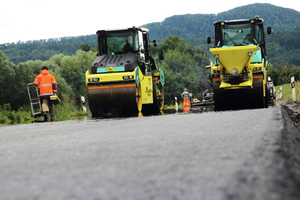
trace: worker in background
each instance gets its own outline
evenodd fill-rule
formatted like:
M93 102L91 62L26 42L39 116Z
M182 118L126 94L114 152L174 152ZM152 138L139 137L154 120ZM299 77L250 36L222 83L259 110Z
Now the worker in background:
M187 90L186 88L185 88L183 93L181 95L183 99L184 105L184 112L190 110L190 94Z
M190 94L187 90L186 88L185 88L183 93L181 95L184 100L187 99L189 99L190 95Z
M51 121L54 121L54 113L53 104L50 100L50 96L58 94L57 93L57 83L55 77L49 73L48 68L47 66L43 66L41 70L41 72L35 79L33 83L34 84L39 87L39 95L42 102L42 109L45 123L46 122L48 121L48 116L47 114L50 110Z

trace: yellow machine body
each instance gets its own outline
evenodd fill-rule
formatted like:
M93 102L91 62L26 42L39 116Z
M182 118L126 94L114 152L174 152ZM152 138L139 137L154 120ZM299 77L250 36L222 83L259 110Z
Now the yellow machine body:
M113 107L122 109L128 113L126 114L132 114L138 112L138 116L143 116L142 113L143 105L145 106L147 104L151 105L155 103L154 100L157 96L161 96L160 90L156 88L159 80L159 76L143 75L139 67L136 67L135 71L131 72L112 73L100 74L90 74L89 69L86 73L86 84L95 83L95 81L90 80L98 80L102 85L87 86L88 91L89 99L93 99L91 103L93 103L107 107ZM163 113L163 102L158 108L160 113ZM124 82L123 80L123 76L129 77L133 77ZM96 102L93 101L95 98Z
M256 16L254 19L244 20L218 21L214 23L215 29L215 44L214 48L210 48L210 51L216 60L210 64L211 77L214 93L214 100L216 109L219 110L235 108L258 108L267 107L267 69L266 60L264 31L263 20ZM209 37L207 41L211 41Z
M250 46L231 47L219 48L210 48L210 52L218 59L219 65L213 65L211 70L220 71L225 68L227 73L231 75L235 75L239 74L245 69L245 65L248 74L247 79L240 83L236 84L232 84L224 81L224 74L221 73L220 76L221 84L219 88L222 89L236 89L249 88L253 88L253 73L252 73L254 68L263 67L262 63L258 64L252 64L252 58L259 48L255 45Z
M155 114L162 113L164 102L164 74L162 69L158 69L154 60L149 54L149 46L148 29L134 27L132 28L106 31L102 30L97 32L98 38L98 56L93 63L90 69L86 73L86 84L88 92L88 96L89 106L92 113L93 117L101 117L134 116L134 115L143 116L143 114Z
M139 116L156 114L160 113L163 114L164 96L164 74L163 70L158 68L154 60L150 55L149 40L148 29L136 27L132 28L106 31L106 30L97 31L98 39L98 56L93 62L91 68L85 73L88 96L89 107L92 113L93 117L100 117ZM158 58L163 59L162 50ZM152 44L156 45L155 39Z

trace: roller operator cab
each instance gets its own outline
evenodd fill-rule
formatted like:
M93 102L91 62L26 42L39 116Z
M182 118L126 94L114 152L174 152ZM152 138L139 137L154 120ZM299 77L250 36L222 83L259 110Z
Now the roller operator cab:
M124 116L135 115L142 116L142 114L153 114L162 113L162 109L164 104L164 74L162 69L158 69L154 60L149 53L149 48L151 44L149 41L148 29L136 27L118 30L103 30L97 31L98 41L98 54L90 69L86 73L86 82L88 93L89 106L93 116L94 117ZM163 53L159 49L159 58L163 60ZM152 44L157 47L155 39Z
M267 80L266 49L264 26L264 20L255 15L255 19L223 21L214 22L215 32L215 37L214 48L210 48L210 51L213 55L215 60L211 67L211 79L213 84L214 96L214 101L216 110L242 108L262 108L268 106ZM267 30L269 35L272 32L270 26ZM208 44L212 41L208 36Z

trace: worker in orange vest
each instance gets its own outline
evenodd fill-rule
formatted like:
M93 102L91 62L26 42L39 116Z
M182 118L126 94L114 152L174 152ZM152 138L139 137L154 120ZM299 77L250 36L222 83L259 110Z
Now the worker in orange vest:
M190 109L190 102L189 97L190 99L190 94L187 90L186 88L185 88L183 93L181 95L183 99L184 105L184 111L189 111Z
M53 104L50 100L50 96L58 94L57 93L57 83L55 77L49 73L48 68L47 66L43 66L41 70L41 72L35 79L33 83L34 84L39 87L39 95L42 102L42 109L45 123L48 119L47 113L50 111L51 121L54 121L54 113Z

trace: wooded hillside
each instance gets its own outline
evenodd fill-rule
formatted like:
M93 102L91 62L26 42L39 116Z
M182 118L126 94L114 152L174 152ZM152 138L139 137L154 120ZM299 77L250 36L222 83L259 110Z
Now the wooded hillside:
M172 16L166 19L162 22L156 22L148 24L142 26L149 28L150 32L150 37L158 39L164 39L170 35L174 35L178 36L183 39L194 38L203 38L214 35L214 29L213 22L222 20L247 19L254 18L255 15L259 15L259 17L264 19L265 23L265 27L271 26L274 32L282 30L291 30L296 27L300 27L300 12L290 9L280 7L269 4L256 3L252 4L235 8L225 12L219 13L218 15L210 14L192 14Z

